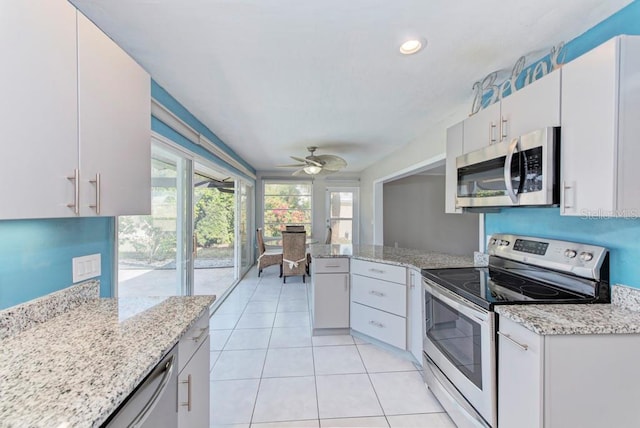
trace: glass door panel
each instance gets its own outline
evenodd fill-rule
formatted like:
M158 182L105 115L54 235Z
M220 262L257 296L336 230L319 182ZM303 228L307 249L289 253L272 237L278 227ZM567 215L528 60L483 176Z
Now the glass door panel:
M172 153L153 145L152 150L152 214L143 216L122 216L118 218L118 296L165 296L186 294L186 260L187 242L184 232L186 220L186 199L184 190L184 182L187 178L188 161Z
M358 244L358 226L357 222L358 216L358 188L327 188L327 225L332 228L331 241L332 244Z
M219 172L196 162L194 171L193 194L193 251L194 269L193 273L194 283L193 291L195 295L214 294L219 297L231 287L237 278L235 266L235 251L236 191L235 180L225 177Z
M252 205L253 195L253 187L250 186L243 182L240 182L239 187L240 191L239 196L239 224L240 258L240 274L242 275L247 272L253 263L252 251L253 247L251 240L252 235L251 231L253 230L251 218L253 211Z

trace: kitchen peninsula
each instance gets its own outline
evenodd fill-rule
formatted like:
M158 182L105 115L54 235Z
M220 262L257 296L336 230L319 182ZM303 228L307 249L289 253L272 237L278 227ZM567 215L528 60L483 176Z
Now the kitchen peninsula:
M98 298L99 282L90 281L23 305L0 312L0 426L52 427L65 426L84 427L101 425L137 387L171 348L191 337L194 327L202 327L198 341L206 346L207 359L209 354L208 339L209 306L215 301L215 296L129 298L112 299ZM187 358L179 359L177 366L185 366ZM80 290L83 296L73 295L76 289ZM204 373L203 378L208 382L208 375Z

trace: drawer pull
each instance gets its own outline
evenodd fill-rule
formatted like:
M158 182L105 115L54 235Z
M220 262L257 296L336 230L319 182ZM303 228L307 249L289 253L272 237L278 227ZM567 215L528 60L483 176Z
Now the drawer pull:
M371 268L369 268L369 271L372 272L380 274L384 274L386 272L383 270Z
M325 267L330 268L339 268L342 266L338 265L325 265Z
M370 319L369 324L375 326L379 328L383 328L385 327L384 324L381 323L377 321L371 320Z
M383 293L378 291L372 290L368 292L370 293L368 294L374 295L379 297L383 297L386 295Z
M189 374L186 381L182 381L179 383L183 384L187 384L187 402L185 402L181 403L181 406L185 406L187 407L187 411L190 412L192 408L192 378L191 374Z
M199 342L208 332L208 328L202 328L199 330L201 330L200 334L197 336L192 336L194 337L190 338L196 342Z
M510 335L498 331L498 334L517 346L524 351L527 351L529 347L525 344L522 344L513 339Z

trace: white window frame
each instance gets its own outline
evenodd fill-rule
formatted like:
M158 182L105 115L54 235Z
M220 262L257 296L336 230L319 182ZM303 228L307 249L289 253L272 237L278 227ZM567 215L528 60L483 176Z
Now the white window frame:
M263 230L266 226L265 217L266 206L265 199L267 197L266 190L266 186L269 184L282 184L287 185L304 184L309 186L310 190L309 196L310 200L310 206L309 210L310 216L310 223L303 223L305 224L309 224L309 233L312 233L313 229L313 208L314 188L313 181L304 179L296 180L273 179L264 178L262 181L262 197L261 206L262 224Z

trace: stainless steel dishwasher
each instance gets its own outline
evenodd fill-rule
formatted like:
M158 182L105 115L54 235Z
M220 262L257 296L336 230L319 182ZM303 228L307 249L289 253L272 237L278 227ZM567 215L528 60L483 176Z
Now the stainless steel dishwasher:
M177 393L178 351L177 344L156 366L120 407L105 423L102 427L115 428L125 427L136 428L177 428L178 417L177 410Z

